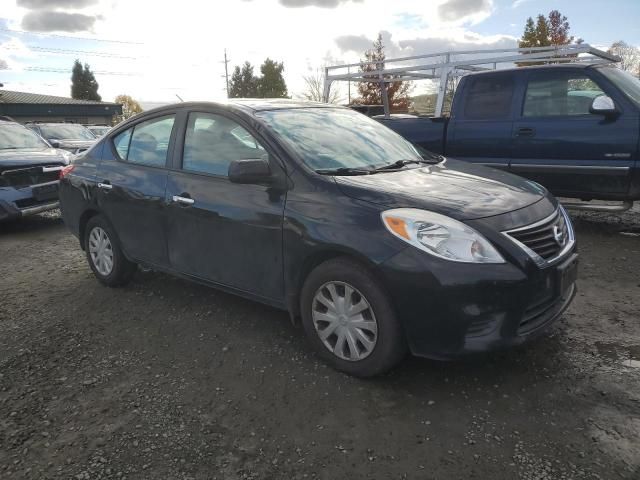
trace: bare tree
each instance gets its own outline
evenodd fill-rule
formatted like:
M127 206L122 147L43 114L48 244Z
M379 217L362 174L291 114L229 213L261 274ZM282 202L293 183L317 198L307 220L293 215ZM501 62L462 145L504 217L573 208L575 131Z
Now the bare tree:
M623 60L616 65L623 70L627 71L637 76L640 76L640 50L635 46L630 45L621 40L613 43L607 52L618 56Z
M305 83L305 91L299 96L306 100L320 102L324 102L324 89L325 73L323 68L318 68L310 74L302 77ZM339 103L341 100L340 92L333 88L331 91L328 101L333 104Z

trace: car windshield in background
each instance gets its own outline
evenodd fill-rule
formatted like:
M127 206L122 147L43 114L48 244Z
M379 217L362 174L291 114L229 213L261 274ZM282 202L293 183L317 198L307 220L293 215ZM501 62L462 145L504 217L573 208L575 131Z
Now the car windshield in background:
M622 91L623 91L626 96L638 106L640 106L640 80L629 73L618 68L612 67L605 67L598 70L603 74Z
M65 140L94 140L95 136L85 127L81 125L67 124L61 124L59 125L41 125L40 128L44 137L48 139Z
M48 145L39 137L35 133L20 125L12 123L0 123L0 150L21 149L37 149L48 148Z
M403 160L418 161L423 159L410 143L391 130L377 122L353 110L338 108L302 108L264 111L256 114L295 151L308 166L315 170L341 169L339 168L368 170Z
M93 126L91 127L87 127L94 135L98 136L102 136L106 134L110 129L110 127L104 126Z

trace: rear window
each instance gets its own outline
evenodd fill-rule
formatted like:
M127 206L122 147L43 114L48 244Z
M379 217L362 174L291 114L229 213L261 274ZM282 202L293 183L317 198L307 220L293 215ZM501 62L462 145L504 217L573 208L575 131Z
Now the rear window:
M464 108L464 115L467 119L478 120L482 120L505 119L509 117L511 107L514 88L514 82L512 77L508 75L483 75L476 77L470 77L466 95L466 100Z

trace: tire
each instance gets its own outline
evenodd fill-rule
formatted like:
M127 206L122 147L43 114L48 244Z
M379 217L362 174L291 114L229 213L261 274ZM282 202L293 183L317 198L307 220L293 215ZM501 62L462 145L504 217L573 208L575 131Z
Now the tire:
M85 229L85 234L84 243L87 260L91 269L98 280L105 285L111 287L115 287L124 285L130 281L137 268L136 264L127 260L122 251L119 240L110 224L103 215L97 215L89 219ZM109 258L110 251L111 262L105 262L103 256L101 262L95 248L104 246L103 250Z
M319 356L335 369L354 376L366 378L381 374L389 370L400 362L406 354L407 349L405 337L388 295L371 272L360 264L347 258L336 258L321 264L310 273L305 282L301 294L301 304L302 322L306 336ZM351 315L346 314L350 310L358 313ZM325 302L336 297L336 302ZM330 309L328 305L334 305L335 309ZM321 339L321 334L325 335L325 339Z

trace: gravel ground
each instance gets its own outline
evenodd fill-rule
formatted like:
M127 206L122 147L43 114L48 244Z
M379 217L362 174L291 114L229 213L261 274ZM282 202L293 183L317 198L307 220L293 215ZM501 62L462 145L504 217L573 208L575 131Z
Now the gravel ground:
M548 336L520 349L445 363L412 358L384 377L366 381L347 377L324 366L310 353L300 329L292 326L285 313L158 273L140 271L131 285L120 289L103 288L92 276L77 242L65 229L57 213L0 226L0 460L0 479L361 479L640 479L640 211L621 215L578 214L575 222L581 250L580 292L570 309Z

